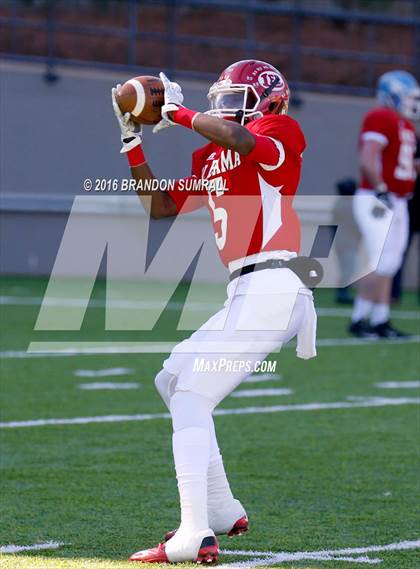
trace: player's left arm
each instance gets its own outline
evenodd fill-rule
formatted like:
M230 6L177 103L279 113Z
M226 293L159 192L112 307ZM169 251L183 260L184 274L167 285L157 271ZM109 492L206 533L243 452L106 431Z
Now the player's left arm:
M242 155L249 156L256 161L266 164L276 164L279 159L279 151L278 146L271 138L252 133L247 129L236 122L223 119L192 110L182 106L183 97L179 85L169 80L162 72L160 76L165 88L165 103L162 109L163 120L154 129L154 133L172 124L177 124L191 129L220 146L237 152Z

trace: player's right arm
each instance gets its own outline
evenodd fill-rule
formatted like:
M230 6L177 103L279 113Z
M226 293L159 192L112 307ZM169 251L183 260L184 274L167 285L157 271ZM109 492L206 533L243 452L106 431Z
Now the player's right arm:
M147 162L146 161L141 164L130 168L132 177L137 183L137 190L136 191L146 211L150 213L151 217L155 219L174 216L177 214L177 209L175 203L167 193L158 189L153 191L151 190L144 189L143 181L156 179Z
M121 140L122 144L121 153L126 154L129 162L132 177L136 182L137 193L145 209L154 219L175 216L178 211L177 205L167 192L157 190L145 189L144 181L157 179L156 178L147 162L142 149L142 133L141 126L134 123L130 120L130 113L122 114L116 101L115 96L119 86L116 88L112 89L112 102L115 114L121 130Z
M377 140L372 139L362 140L362 143L360 153L360 166L362 174L368 181L373 188L376 188L384 183L381 166L382 158L383 144Z
M384 181L382 167L382 156L384 149L389 142L391 126L388 113L384 113L383 109L377 109L368 113L363 122L361 135L360 158L360 165L361 173L370 185L375 191L377 196L387 207L391 207L391 202L389 197L388 188Z
M188 186L197 182L197 178L195 175L173 181L173 187L165 191L158 189L153 191L144 189L143 181L156 179L146 160L142 164L130 168L133 179L137 181L137 194L142 202L145 209L153 219L158 219L166 217L170 217L191 212L205 205L198 190L194 196L187 190Z

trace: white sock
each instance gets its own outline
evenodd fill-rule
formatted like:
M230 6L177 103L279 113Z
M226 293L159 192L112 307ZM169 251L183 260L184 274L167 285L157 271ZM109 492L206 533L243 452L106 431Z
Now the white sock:
M221 459L221 455L217 440L215 429L214 421L213 417L211 417L210 426L209 424L210 430L210 462L216 461L220 459Z
M230 486L225 471L222 457L216 461L210 462L208 469L208 508L214 510L220 507L227 505L235 499L231 491Z
M207 506L207 480L210 450L209 430L198 427L190 427L178 431L173 434L173 451L180 498L181 514L181 521L180 530L190 533L195 533L201 530L205 530L209 528Z
M371 325L376 326L385 322L389 321L390 307L388 304L382 303L374 304L371 316Z
M354 302L352 317L352 322L357 322L363 319L367 319L371 312L374 305L372 301L367 300L359 296L357 296Z
M208 505L209 509L216 509L234 500L225 471L221 454L219 449L215 432L214 422L212 420L210 427L210 459L208 469Z

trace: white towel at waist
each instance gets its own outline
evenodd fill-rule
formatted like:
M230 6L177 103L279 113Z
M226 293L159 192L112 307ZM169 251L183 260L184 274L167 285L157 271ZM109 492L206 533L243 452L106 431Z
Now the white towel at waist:
M297 357L304 359L309 359L317 356L316 347L317 314L314 305L312 293L308 290L305 295L306 308L305 311L305 317L302 325L297 335L297 347L296 349Z

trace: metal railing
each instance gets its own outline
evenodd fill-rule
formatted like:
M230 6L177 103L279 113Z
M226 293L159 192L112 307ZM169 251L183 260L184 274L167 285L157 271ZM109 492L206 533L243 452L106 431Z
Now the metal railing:
M245 57L258 57L259 53L282 57L287 63L289 81L294 88L321 91L367 95L372 93L379 68L403 67L419 75L420 65L420 2L413 0L394 2L383 0L385 6L397 8L401 15L395 15L394 10L378 12L342 9L340 0L307 1L303 0L288 1L229 0L128 0L122 1L102 0L103 14L111 7L125 10L126 26L83 24L83 9L102 4L85 0L74 3L49 0L34 2L34 8L44 17L30 18L20 13L24 3L17 1L0 4L0 30L8 31L9 43L2 40L0 57L19 60L45 62L47 69L46 77L51 80L56 79L56 65L78 65L101 68L134 70L156 74L163 67L171 76L212 79L216 76L214 72L184 68L178 57L180 49L219 48L238 51ZM185 10L211 9L219 12L221 17L228 12L244 19L245 37L231 37L227 34L211 35L180 32L178 28L179 18ZM312 45L302 39L303 25L312 19L314 27L322 21L344 26L355 25L362 26L367 38L367 49L353 49ZM57 46L63 34L72 35L82 43L88 38L118 39L125 42L126 48L118 62L96 61L92 58L62 57L57 52ZM347 84L337 84L332 73L331 79L316 81L307 79L303 70L308 57L333 65L359 64L365 68L359 72L359 79L354 79L349 72ZM290 41L280 43L271 37L266 40L258 38L257 18L261 16L286 17L290 24ZM377 27L389 29L391 35L396 26L412 37L409 53L387 53L377 48ZM151 40L165 47L165 60L163 66L139 64L137 57L138 46ZM139 30L138 21L143 8L155 8L164 7L164 31ZM20 53L19 36L22 32L33 35L40 34L46 35L45 54L35 54L30 47ZM80 22L74 23L60 19L58 9L75 5L80 13ZM381 3L376 0L372 3L378 7ZM221 69L226 64L221 57Z

